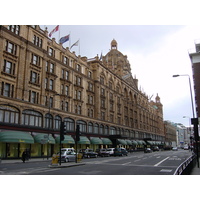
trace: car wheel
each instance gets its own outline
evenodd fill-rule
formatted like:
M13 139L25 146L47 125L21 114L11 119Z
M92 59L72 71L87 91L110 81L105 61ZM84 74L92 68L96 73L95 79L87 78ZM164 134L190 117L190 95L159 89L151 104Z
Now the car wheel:
M99 156L95 155L95 159L96 158Z
M90 158L90 155L87 155L87 158Z
M69 162L69 158L66 158L65 162Z

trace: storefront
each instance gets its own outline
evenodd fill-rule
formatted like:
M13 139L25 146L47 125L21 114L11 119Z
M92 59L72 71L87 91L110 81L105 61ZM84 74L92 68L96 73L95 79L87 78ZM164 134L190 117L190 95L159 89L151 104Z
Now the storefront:
M30 145L34 143L34 139L33 138L29 132L11 131L3 131L1 132L0 133L0 157L3 158L7 159L8 158L20 158L22 155L23 151L27 150L30 151L31 151L32 146Z
M103 142L100 138L96 137L91 137L90 140L91 143L90 148L94 150L95 151L97 150L95 149L99 149L103 148Z
M73 138L71 137L73 136L68 135L64 135L64 139L65 140L61 141L61 148L75 148L75 142ZM59 152L60 144L60 137L59 135L55 135L56 138L55 139L56 144L54 146L54 153L58 153Z

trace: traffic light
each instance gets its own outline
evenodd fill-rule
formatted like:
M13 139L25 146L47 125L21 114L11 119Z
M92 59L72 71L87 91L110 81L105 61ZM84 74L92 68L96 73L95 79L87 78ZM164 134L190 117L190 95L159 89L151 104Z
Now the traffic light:
M76 141L80 141L80 127L81 126L77 125L76 132Z
M64 123L65 122L61 122L60 131L60 140L63 141L64 140L64 136L66 133L66 127Z

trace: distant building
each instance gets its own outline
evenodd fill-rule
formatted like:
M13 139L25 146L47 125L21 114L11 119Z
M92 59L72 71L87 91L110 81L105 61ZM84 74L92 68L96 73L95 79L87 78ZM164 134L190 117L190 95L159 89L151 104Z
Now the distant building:
M178 146L178 137L176 127L174 123L169 121L164 121L165 138L165 142L166 146Z
M111 41L111 49L105 56L101 57L97 56L91 59L75 55L75 53L57 43L54 38L50 40L47 30L43 30L37 25L32 26L20 25L4 25L0 27L0 129L0 157L5 158L16 158L20 157L25 149L29 149L32 157L50 156L59 151L59 135L61 120L65 123L67 130L64 141L62 141L62 147L75 147L75 135L76 127L78 124L82 135L77 147L78 149L87 148L95 149L105 147L113 147L121 145L127 148L132 148L133 144L139 147L143 146L142 140L147 139L160 142L164 141L163 108L158 95L156 96L155 101L151 101L147 95L138 88L138 80L131 75L131 68L127 56L118 51L118 45L115 39Z

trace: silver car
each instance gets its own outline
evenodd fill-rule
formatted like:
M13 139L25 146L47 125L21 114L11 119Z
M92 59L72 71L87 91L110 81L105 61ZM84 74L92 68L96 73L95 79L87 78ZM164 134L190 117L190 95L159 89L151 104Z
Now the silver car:
M72 152L70 151L61 151L61 161L68 162L73 162L74 161L75 163L76 158L76 154L73 150ZM59 153L58 154L59 156Z

